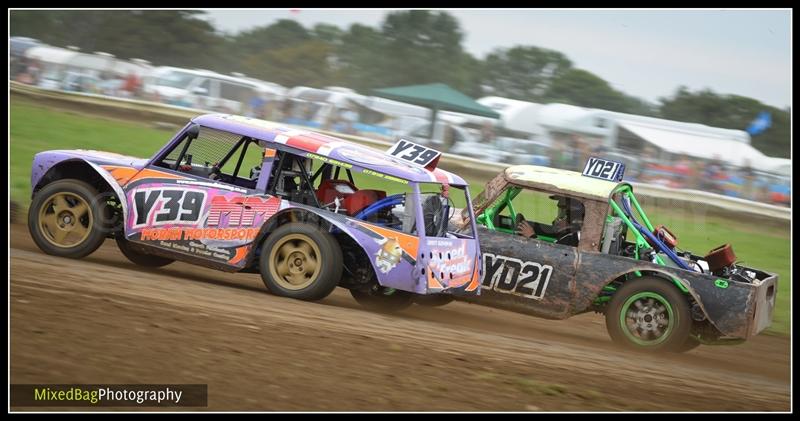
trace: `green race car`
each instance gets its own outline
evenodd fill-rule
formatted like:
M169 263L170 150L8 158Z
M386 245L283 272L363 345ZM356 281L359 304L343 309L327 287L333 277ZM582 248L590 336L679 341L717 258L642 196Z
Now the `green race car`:
M473 200L472 207L477 219L483 266L481 295L459 299L552 319L563 319L589 311L604 312L609 334L614 341L633 348L682 352L704 343L736 343L758 334L770 325L777 292L778 275L738 264L730 246L726 245L701 256L677 249L677 238L664 226L654 226L637 200L630 184L621 181L625 165L592 157L583 173L536 166L511 166L487 183L484 191ZM451 222L468 226L469 218L466 211Z

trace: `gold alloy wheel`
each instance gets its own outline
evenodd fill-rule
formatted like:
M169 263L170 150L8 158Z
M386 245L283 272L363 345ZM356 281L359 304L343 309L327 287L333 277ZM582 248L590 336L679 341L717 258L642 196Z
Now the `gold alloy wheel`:
M269 259L271 275L275 282L283 288L290 290L300 290L307 287L316 281L321 270L320 259L321 253L315 242L309 237L303 234L290 234L280 239L271 250Z
M64 248L74 247L85 241L91 232L93 221L93 216L91 208L86 200L76 194L67 192L57 192L44 201L39 210L38 224L41 234L48 242L57 247Z

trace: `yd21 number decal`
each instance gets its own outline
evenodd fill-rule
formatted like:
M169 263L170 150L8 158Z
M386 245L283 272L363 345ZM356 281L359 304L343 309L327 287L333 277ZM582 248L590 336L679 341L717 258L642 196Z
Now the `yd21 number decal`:
M482 289L492 289L498 292L513 294L540 300L544 295L553 270L552 266L544 265L534 262L524 262L519 259L482 252L484 263L484 274L482 282Z
M134 228L145 226L172 225L195 225L200 217L207 194L203 190L158 188L145 188L135 190L132 195L133 201L133 208Z

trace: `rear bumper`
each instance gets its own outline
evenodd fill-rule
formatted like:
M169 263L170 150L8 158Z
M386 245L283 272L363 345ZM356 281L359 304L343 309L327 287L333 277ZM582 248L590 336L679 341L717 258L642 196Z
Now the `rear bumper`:
M748 338L758 334L770 326L773 318L773 313L776 301L778 282L778 275L773 275L761 281L759 285L755 286L755 290L753 296L753 314L747 334Z
M717 331L717 335L708 335L707 340L712 336L718 336L714 339L747 339L760 333L770 326L773 316L777 293L778 275L750 268L741 267L749 272L755 272L757 279L748 282L731 279L721 279L706 274L693 276L688 285L690 292L701 306L706 316ZM688 276L683 280L689 280Z

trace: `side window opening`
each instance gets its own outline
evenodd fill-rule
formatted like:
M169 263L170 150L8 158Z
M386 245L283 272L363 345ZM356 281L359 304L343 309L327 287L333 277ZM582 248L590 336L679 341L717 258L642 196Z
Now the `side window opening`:
M548 242L573 246L577 246L579 241L585 214L585 207L581 200L577 198L524 189L517 187L510 187L505 194L511 194L494 216L494 225L501 231L522 235L530 234L530 238L534 238ZM519 224L527 224L531 229L526 232Z
M185 136L163 157L154 165L204 178L252 189L256 186L258 170L260 166L263 149L255 139L205 127L200 127L197 137Z
M312 161L311 159L303 157L284 151L278 151L273 164L267 189L268 194L276 195L292 202L318 207L321 207L314 193L314 189L311 181Z

